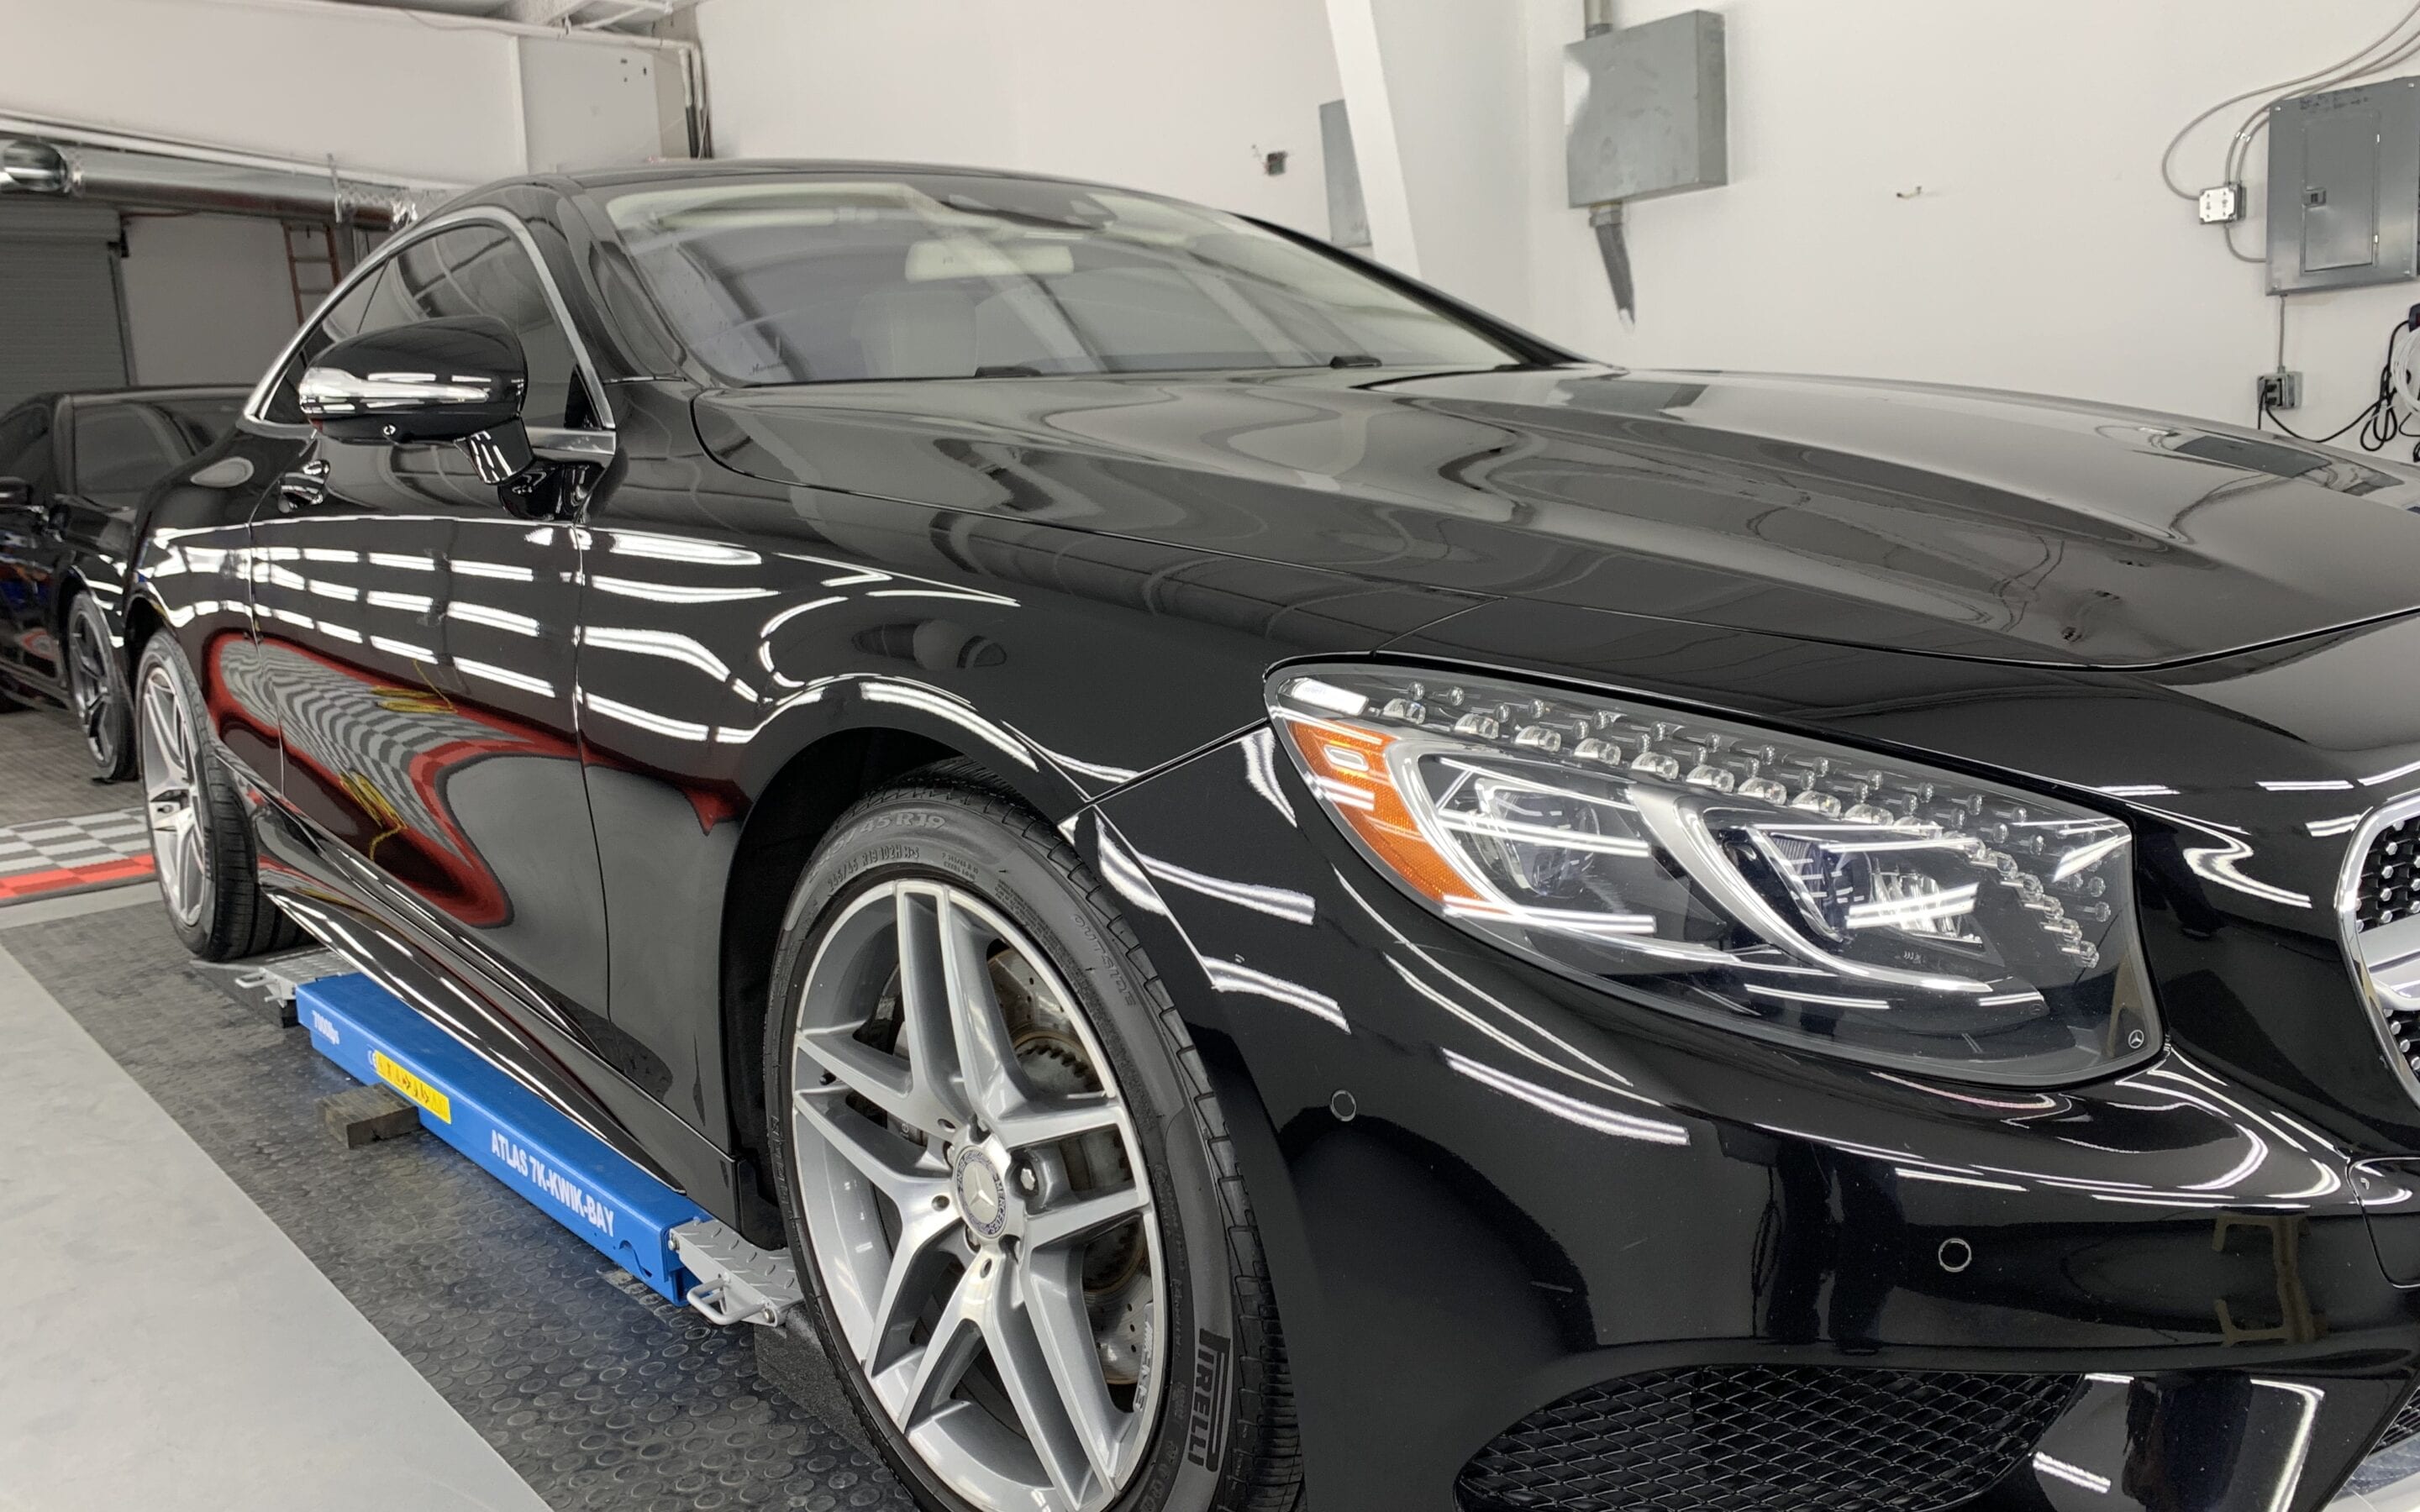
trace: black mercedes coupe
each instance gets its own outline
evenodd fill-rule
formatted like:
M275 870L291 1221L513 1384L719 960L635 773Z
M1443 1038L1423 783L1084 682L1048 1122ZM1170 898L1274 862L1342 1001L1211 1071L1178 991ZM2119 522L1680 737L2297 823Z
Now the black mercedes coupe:
M527 179L477 191L385 244L338 289L251 395L238 429L153 494L131 616L140 760L167 910L194 952L225 959L307 930L746 1237L794 1257L808 1297L795 1316L902 1481L949 1512L1507 1512L2312 1508L2420 1425L2404 1408L2420 1363L2420 472L2220 424L2040 397L1870 381L1614 368L1578 359L1374 265L1253 221L1111 187L943 168L736 162Z
M141 503L150 487L179 465L227 435L245 395L240 387L194 387L38 393L0 412L0 709L27 698L62 702L71 709L101 780L130 776L134 766L124 636L125 589Z

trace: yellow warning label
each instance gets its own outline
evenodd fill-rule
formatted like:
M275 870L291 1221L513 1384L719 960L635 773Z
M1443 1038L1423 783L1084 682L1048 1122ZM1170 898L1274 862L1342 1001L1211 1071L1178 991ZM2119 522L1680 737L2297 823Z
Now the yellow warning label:
M450 1100L445 1094L380 1051L373 1050L371 1065L380 1078L403 1095L443 1121L450 1123Z

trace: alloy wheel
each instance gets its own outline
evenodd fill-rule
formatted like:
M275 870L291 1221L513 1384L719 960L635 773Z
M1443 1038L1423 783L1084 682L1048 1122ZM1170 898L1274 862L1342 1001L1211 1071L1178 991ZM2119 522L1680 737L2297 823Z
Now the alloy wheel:
M1094 1032L1040 950L1001 914L965 889L931 879L896 880L858 896L827 931L807 976L791 1053L791 1126L799 1211L834 1317L880 1409L943 1485L985 1512L1094 1512L1113 1500L1142 1460L1162 1383L1163 1272L1150 1184L1128 1111Z
M81 612L70 619L69 629L69 662L70 688L74 713L94 762L104 775L116 775L120 753L120 724L111 717L111 650L90 618Z
M146 667L139 698L139 758L158 879L166 905L180 924L190 927L199 920L209 897L209 861L200 809L198 761L191 737L192 722L183 690L167 666L153 661Z

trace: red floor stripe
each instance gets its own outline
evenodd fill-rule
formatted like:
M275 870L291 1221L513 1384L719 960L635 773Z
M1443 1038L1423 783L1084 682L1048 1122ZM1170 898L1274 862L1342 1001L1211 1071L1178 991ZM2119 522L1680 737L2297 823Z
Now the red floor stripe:
M40 895L137 881L154 874L155 862L148 855L111 861L0 877L0 903Z

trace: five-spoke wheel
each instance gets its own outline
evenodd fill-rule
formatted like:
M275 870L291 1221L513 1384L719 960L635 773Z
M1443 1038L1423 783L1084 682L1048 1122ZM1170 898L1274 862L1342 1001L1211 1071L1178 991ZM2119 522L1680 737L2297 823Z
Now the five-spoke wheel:
M140 690L140 756L152 846L162 895L172 917L181 928L194 928L209 905L209 859L202 830L203 820L198 808L197 764L192 734L194 722L173 668L156 662L146 668Z
M858 893L832 922L808 972L792 1047L790 1115L803 1217L842 1332L884 1412L945 1483L977 1507L1092 1512L1114 1499L1142 1457L1161 1374L1155 1323L1163 1311L1154 1201L1131 1119L1098 1041L1040 949L989 903L950 882L919 878L891 881Z
M231 774L212 748L202 716L206 702L176 635L163 629L144 642L133 677L134 741L158 879L171 924L190 951L208 960L226 960L258 953L299 937L259 887L251 822Z

